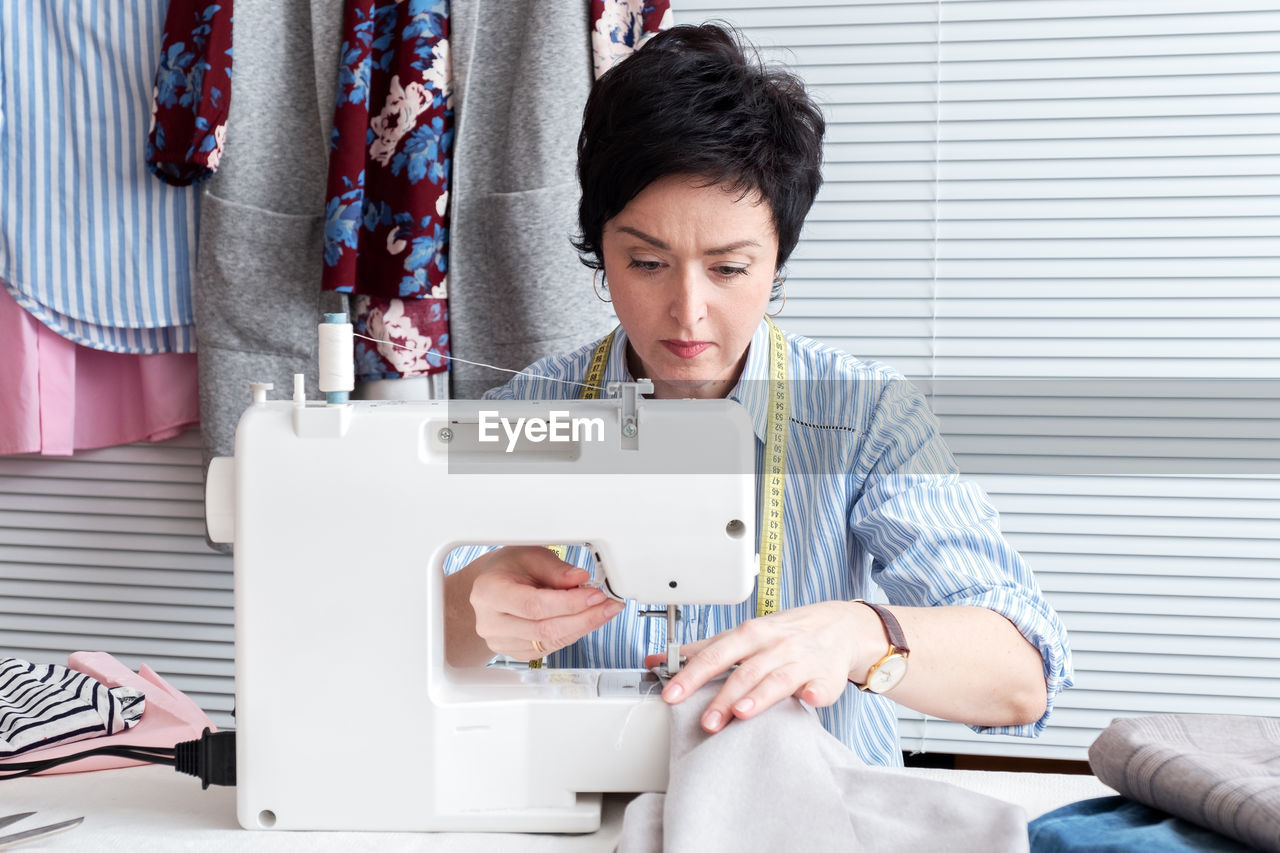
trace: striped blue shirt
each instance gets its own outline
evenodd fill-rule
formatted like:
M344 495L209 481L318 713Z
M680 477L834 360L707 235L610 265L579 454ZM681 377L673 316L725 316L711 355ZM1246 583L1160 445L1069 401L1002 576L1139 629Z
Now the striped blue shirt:
M979 486L962 480L923 397L900 373L800 336L787 334L789 416L787 443L781 609L830 600L878 599L905 606L964 605L986 607L1007 617L1042 654L1048 693L1046 715L1031 725L976 729L981 732L1033 736L1044 728L1056 694L1072 684L1068 638L1060 619L1043 597L1028 566L1000 533L997 514ZM564 667L640 667L646 654L665 652L666 620L642 618L634 601L600 630L549 656L549 665ZM850 686L835 705L817 710L824 725L869 764L902 764L893 702ZM486 399L564 399L578 396L594 347L539 361L504 386L486 393ZM730 396L746 408L757 436L756 481L761 481L767 411L768 329L763 321L753 336L743 374ZM755 616L755 595L741 604L685 607L681 643L710 637ZM633 381L626 366L626 334L619 328L606 366L605 381ZM455 550L446 566L453 571L481 554L483 547ZM567 560L588 569L592 566L584 548L571 548Z
M195 351L191 291L197 223L196 190L168 186L151 176L144 163L144 146L150 123L153 82L158 60L166 4L143 0L0 0L0 278L18 303L60 335L92 348L114 352L147 353Z

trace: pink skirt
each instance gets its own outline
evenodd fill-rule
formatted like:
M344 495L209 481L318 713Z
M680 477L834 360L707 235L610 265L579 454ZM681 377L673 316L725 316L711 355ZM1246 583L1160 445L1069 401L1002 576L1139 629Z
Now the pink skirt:
M17 304L5 287L0 287L0 454L39 453L47 455L70 455L77 450L170 438L199 421L197 363L195 354L123 354L94 350L60 337Z

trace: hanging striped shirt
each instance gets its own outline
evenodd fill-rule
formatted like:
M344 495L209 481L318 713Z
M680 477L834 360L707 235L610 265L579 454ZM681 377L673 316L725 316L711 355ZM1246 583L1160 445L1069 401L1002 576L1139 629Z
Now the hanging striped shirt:
M82 0L0 0L0 235L0 278L19 304L64 337L93 348L119 353L194 352L191 292L197 222L197 199L194 189L169 187L150 175L143 160L166 4L143 0L88 2Z
M923 397L901 374L882 364L863 361L810 339L787 334L789 413L780 607L795 607L829 600L878 599L905 606L962 605L986 607L1007 617L1042 654L1048 695L1045 715L1033 725L977 728L980 732L1032 736L1043 730L1056 695L1072 683L1068 638L1060 619L1043 597L1029 568L1000 532L997 514L979 486L962 480ZM606 626L548 657L548 665L564 667L640 667L646 654L665 652L666 621L642 618L637 612L665 602L631 603ZM825 727L870 764L902 764L893 701L850 687L834 706L817 709ZM571 353L542 360L504 386L486 393L486 399L560 399L577 397L594 347L588 346ZM746 408L757 436L756 481L762 472L767 409L768 331L763 321L752 339L742 376L730 396ZM741 604L685 607L680 625L682 644L709 637L754 617L755 595ZM606 366L605 381L633 381L626 366L626 334L619 328ZM445 568L455 571L487 549L470 545L451 554ZM590 570L592 564L585 548L572 547L565 559Z

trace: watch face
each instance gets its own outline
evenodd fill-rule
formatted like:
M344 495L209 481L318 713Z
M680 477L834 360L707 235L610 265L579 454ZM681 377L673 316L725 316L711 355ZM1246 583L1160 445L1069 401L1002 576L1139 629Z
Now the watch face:
M899 654L894 654L883 660L870 677L867 689L877 693L883 693L898 685L906 674L907 668L907 658Z

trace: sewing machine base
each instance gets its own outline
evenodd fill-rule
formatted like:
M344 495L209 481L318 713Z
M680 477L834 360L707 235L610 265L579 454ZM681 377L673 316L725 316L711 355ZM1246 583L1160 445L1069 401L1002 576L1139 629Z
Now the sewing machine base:
M254 765L238 791L238 820L247 829L541 832L593 833L600 825L601 792L663 791L668 778L669 711L658 694L662 683L646 670L496 668L456 669L433 705L434 735L424 727L379 747L376 736L339 741L321 750L285 730L253 750ZM423 765L406 774L404 764L412 757L422 757ZM301 773L298 762L322 762ZM386 784L395 772L396 786Z

